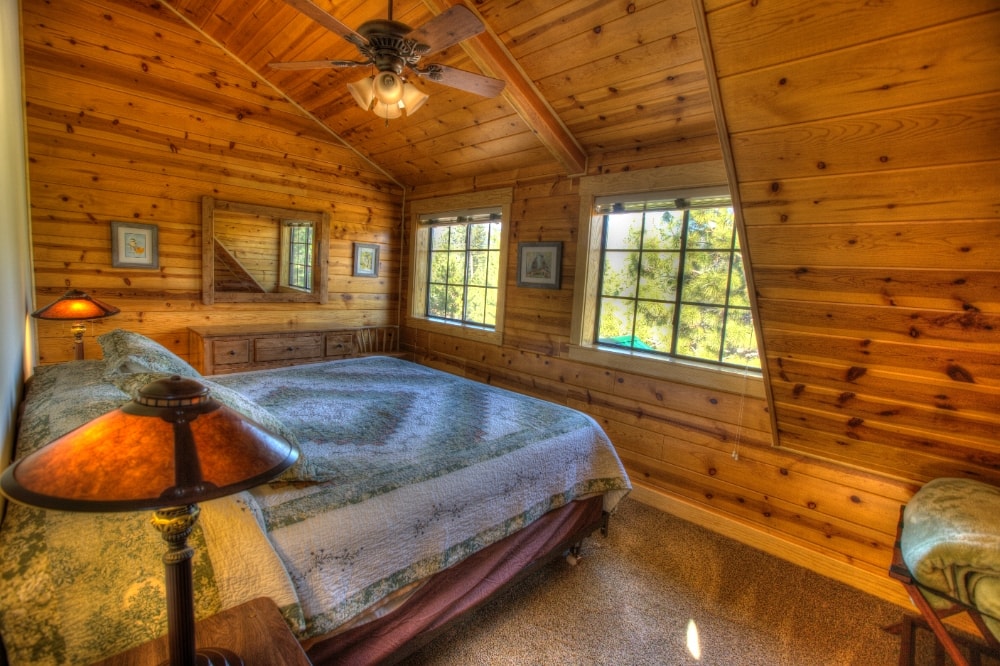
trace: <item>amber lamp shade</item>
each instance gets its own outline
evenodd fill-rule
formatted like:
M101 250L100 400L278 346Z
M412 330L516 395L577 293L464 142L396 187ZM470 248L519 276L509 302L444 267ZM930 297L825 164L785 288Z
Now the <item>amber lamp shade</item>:
M88 423L10 465L0 477L0 489L10 500L42 508L70 511L114 512L157 509L152 523L169 546L164 558L167 578L167 602L171 666L232 665L243 664L237 655L219 647L195 652L194 611L191 571L192 550L186 540L196 522L199 510L195 503L233 494L268 481L292 465L299 456L293 445L212 398L207 388L195 380L176 376L147 384L133 401Z
M82 321L98 319L115 315L120 312L119 308L104 303L79 290L71 289L58 299L48 305L33 312L30 316L40 319L70 321L75 323L70 327L74 335L76 360L81 360L83 356L83 335L86 329Z

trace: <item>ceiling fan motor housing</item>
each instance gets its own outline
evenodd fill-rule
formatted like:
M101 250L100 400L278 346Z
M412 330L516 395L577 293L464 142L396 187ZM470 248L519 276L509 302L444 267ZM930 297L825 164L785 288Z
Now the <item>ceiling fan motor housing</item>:
M368 43L358 47L362 54L372 61L379 71L392 71L400 76L405 66L414 66L429 47L414 40L405 38L412 30L408 25L396 21L381 19L376 19L364 23L358 29L358 33L365 37Z

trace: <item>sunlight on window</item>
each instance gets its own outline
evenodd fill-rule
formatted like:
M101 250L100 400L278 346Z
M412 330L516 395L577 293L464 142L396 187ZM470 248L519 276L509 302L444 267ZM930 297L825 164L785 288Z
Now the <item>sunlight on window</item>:
M693 619L689 619L687 627L687 649L694 659L699 660L701 659L701 651L700 642L697 625Z

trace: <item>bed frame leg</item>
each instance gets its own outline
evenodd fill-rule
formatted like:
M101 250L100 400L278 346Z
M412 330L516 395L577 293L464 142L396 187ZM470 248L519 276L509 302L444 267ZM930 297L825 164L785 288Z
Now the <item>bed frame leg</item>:
M578 542L570 547L565 557L567 562L570 566L575 566L582 558L581 554L582 542Z
M607 537L609 533L610 512L604 511L602 514L602 521L600 529L602 536Z

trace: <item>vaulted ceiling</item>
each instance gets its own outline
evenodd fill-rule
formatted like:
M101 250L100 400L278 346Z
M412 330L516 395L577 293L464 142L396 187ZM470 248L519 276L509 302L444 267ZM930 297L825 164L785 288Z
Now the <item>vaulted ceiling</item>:
M702 137L715 137L716 128L690 0L638 2L597 0L480 0L466 3L485 23L485 32L422 59L504 80L507 86L499 97L486 98L411 75L408 80L431 97L413 116L386 121L357 106L346 86L369 72L368 68L285 70L268 67L271 62L311 60L358 60L357 48L284 0L166 0L166 4L336 135L404 186L502 172L582 174L600 173L606 156ZM366 0L314 0L315 5L354 30L370 19L387 18L390 3ZM418 29L457 0L397 0L392 7L392 18Z

